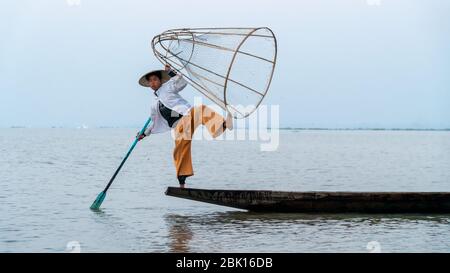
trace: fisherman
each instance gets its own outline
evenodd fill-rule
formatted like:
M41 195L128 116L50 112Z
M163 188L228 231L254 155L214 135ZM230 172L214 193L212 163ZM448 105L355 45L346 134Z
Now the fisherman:
M210 108L204 105L193 107L178 93L186 87L187 82L181 75L176 73L169 65L166 65L164 70L154 70L142 76L139 81L140 86L150 87L156 97L155 103L151 106L151 115L152 123L141 135L139 131L137 137L139 141L151 134L167 132L173 129L175 138L175 145L173 153L173 158L176 171L176 175L181 188L185 188L185 181L187 177L194 175L191 156L191 145L192 137L196 128L200 125L205 125L212 137L215 138L221 135L226 129L233 130L233 121L232 116L228 113L226 119Z

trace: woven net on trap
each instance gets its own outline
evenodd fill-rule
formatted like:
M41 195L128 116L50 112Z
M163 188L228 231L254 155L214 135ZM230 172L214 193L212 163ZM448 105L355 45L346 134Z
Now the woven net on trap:
M268 28L205 28L168 30L154 37L152 41L152 46L155 56L164 64L168 64L184 76L191 85L222 108L237 118L242 118L246 117L256 110L268 91L272 78L276 62L277 52L277 43L273 32Z

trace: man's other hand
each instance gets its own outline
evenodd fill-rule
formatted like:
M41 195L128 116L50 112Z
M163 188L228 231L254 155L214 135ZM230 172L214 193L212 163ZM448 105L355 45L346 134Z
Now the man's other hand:
M139 141L146 137L146 135L145 134L141 134L139 131L136 136L136 137L138 140Z

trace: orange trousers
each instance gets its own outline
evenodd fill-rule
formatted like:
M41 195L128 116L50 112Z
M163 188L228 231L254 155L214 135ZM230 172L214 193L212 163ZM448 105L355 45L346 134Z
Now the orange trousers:
M178 122L174 130L175 136L175 147L173 153L174 164L176 169L176 175L178 176L183 175L190 176L194 175L193 170L191 154L191 149L192 137L196 128L200 125L205 125L212 137L215 138L221 135L224 130L223 125L225 120L222 116L210 108L204 105L191 108L191 109L188 115L183 116Z

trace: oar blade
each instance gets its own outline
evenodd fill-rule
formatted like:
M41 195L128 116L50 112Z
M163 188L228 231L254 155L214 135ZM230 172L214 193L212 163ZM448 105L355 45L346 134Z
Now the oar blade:
M102 203L106 196L106 192L104 191L102 191L97 197L93 203L92 204L90 208L92 210L99 210Z

